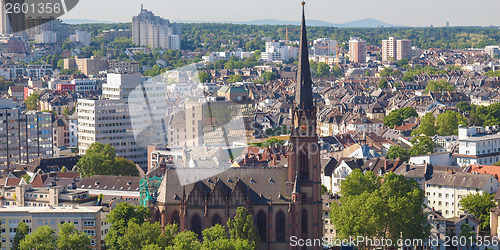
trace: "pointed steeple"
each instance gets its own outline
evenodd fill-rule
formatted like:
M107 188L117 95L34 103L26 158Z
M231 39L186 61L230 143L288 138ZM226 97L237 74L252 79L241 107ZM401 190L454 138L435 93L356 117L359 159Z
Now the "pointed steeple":
M295 93L296 95L295 100L295 104L300 108L307 110L311 110L313 107L312 81L310 70L309 59L308 47L306 27L305 20L305 2L302 2L303 11L302 14L301 35L299 53L298 65L297 76L297 80Z

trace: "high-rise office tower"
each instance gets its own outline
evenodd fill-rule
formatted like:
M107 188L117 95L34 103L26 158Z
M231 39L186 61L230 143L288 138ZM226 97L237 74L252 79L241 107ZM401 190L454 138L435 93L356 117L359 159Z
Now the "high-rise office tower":
M15 103L10 99L0 99L0 165L3 169L16 167L20 164L26 164L34 159L42 157L53 157L52 132L52 113L29 111L24 111L19 107L19 103Z

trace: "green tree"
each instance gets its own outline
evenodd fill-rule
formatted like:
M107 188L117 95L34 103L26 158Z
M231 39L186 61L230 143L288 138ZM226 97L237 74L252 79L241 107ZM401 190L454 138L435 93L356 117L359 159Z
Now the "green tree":
M198 74L201 83L205 83L210 81L211 80L211 76L205 71L203 71L199 73L199 76Z
M458 129L459 125L466 126L468 125L467 119L464 117L459 113L454 111L449 110L444 113L438 115L436 120L437 132L438 134L443 136L452 135L458 135Z
M433 114L431 113L426 113L421 119L419 127L412 132L412 135L418 135L423 134L429 136L433 136L437 134L436 120Z
M403 176L392 173L388 173L382 178L376 178L372 172L362 173L359 169L355 169L347 178L341 182L341 192L340 205L334 203L330 215L333 224L337 231L337 236L343 238L362 236L371 238L375 237L377 238L382 237L390 239L394 242L401 237L411 239L424 238L428 235L429 231L423 210L424 200L424 195L418 184L415 180L408 179ZM369 187L364 187L367 183ZM349 188L343 188L347 185Z
M236 75L231 75L228 80L228 82L233 83L240 82L244 81L242 80L242 76L238 74L234 74Z
M122 157L116 157L115 162L112 166L111 172L106 175L134 176L139 176L139 172L136 165L133 162Z
M70 115L70 112L68 107L66 107L63 112L63 115L67 116Z
M417 156L430 154L434 153L434 150L435 144L430 137L426 136L419 136L421 137L417 137L413 138L411 142L413 146L410 148L409 152L411 156Z
M78 75L83 73L79 70L75 68L71 68L69 69L63 69L60 71L60 75Z
M133 221L129 221L128 226L126 230L124 236L120 237L118 241L121 249L137 249L137 246L156 245L163 249L164 248L172 244L173 238L166 237L162 232L159 222L154 223L146 222L139 224ZM176 227L176 225L173 226Z
M342 75L343 77L343 73L339 66L334 66L331 70L331 75L332 75L337 78L341 77Z
M455 90L455 86L454 86L450 84L445 80L440 80L438 81L429 81L427 86L426 86L425 90L427 93L432 92L451 91Z
M127 160L123 158L117 158L114 148L108 144L103 144L98 142L94 142L89 148L86 152L80 159L77 164L77 168L83 177L88 177L96 175L111 175L134 176L138 176L139 173L136 167L132 162Z
M472 107L471 106L468 102L464 101L461 102L456 105L456 106L460 112L468 112L472 111Z
M380 71L380 77L387 77L391 76L391 74L393 71L391 68L387 67L385 68L384 69Z
M197 250L201 248L201 244L198 240L198 235L195 233L191 231L184 231L177 234L173 241L174 244L173 249L180 250Z
M265 79L267 81L272 81L276 79L276 75L272 72L267 71L263 73L261 74L263 75L261 75L263 79Z
M382 78L378 83L378 88L380 89L384 89L388 87L388 80L386 78Z
M418 117L418 114L414 108L410 107L406 107L401 109L400 108L399 112L401 115L403 119L407 119L411 117Z
M490 209L494 208L496 205L493 199L494 195L487 193L472 193L465 196L460 199L461 209L462 210L471 214L478 218L480 221L480 229L483 233L489 231L490 227Z
M34 93L27 97L25 101L28 110L38 110L39 108L39 101L40 95L36 93Z
M466 242L467 249L471 249L469 247L473 245L476 241L476 235L469 224L468 224L465 223L460 226L460 233L458 236L459 239L463 237L463 238L467 239Z
M364 74L364 76L368 77L372 76L371 75L370 71L366 71Z
M404 162L408 162L408 161L410 157L410 153L405 149L397 145L392 145L394 146L391 146L386 156L389 159L395 159L399 158L400 159Z
M386 116L385 116L383 120L384 122L384 126L391 128L395 128L397 126L401 126L403 123L403 118L399 112L400 111L394 110L396 111L393 111Z
M29 228L26 223L25 223L21 221L21 222L18 223L15 236L14 237L12 244L12 248L11 249L15 250L19 250L20 248L20 243L26 236L29 232Z
M257 249L260 244L260 240L257 234L257 229L254 223L253 217L247 209L243 207L239 207L234 218L228 220L227 224L228 230L232 240L247 240L252 249Z
M205 229L202 233L203 235L203 248L206 249L231 249L230 247L231 243L227 237L225 228L221 225L220 224L216 224L216 225L210 228Z
M119 240L126 232L128 227L129 221L138 224L142 224L149 216L149 212L147 208L140 206L132 206L127 203L123 202L117 205L107 216L107 222L111 223L111 227L108 233L105 237L106 246L111 249L121 249Z
M59 231L57 239L57 248L60 250L65 250L80 249L84 250L86 249L90 249L91 237L87 234L83 232L76 229L73 223L65 223L59 226Z
M57 238L55 235L55 231L48 226L42 226L35 231L28 235L22 240L20 242L20 249L25 250L30 250L34 249L39 250L51 250L56 249L57 243Z
M321 63L317 63L316 68L316 76L319 77L326 77L330 76L330 66L327 64L323 62L319 62Z

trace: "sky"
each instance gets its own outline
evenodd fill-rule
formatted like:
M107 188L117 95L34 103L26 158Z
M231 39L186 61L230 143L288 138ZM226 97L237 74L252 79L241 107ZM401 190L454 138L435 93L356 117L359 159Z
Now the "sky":
M376 0L308 0L306 6L306 18L333 23L344 23L369 18L373 18L391 24L417 27L436 26L444 26L446 22L450 22L450 26L500 26L499 12L500 8L500 0L494 0ZM80 0L79 4L73 10L61 17L64 19L86 19L102 21L123 22L131 22L131 18L139 13L141 3L147 9L160 16L173 21L224 22L232 21L237 22L264 19L272 19L294 21L300 21L300 0L141 0Z

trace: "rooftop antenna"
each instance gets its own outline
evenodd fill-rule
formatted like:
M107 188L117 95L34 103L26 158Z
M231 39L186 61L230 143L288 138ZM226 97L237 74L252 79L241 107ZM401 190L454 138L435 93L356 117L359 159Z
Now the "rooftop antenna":
M143 5L142 3L141 5L141 11L143 11L144 10Z

